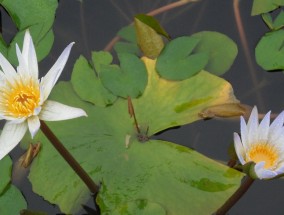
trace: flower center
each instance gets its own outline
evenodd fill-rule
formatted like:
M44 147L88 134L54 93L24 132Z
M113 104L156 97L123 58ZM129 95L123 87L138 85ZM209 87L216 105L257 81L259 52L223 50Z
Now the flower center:
M31 116L34 112L35 108L37 108L39 104L40 98L40 94L39 85L38 81L35 81L31 79L31 80L24 84L20 81L21 82L18 82L12 86L10 84L10 89L8 90L6 89L3 93L3 94L5 98L6 114L15 117L19 118Z
M272 169L276 166L277 162L279 159L279 155L275 147L266 143L259 143L253 145L248 152L248 160L257 163L263 161L265 162L265 164L264 168L267 169Z

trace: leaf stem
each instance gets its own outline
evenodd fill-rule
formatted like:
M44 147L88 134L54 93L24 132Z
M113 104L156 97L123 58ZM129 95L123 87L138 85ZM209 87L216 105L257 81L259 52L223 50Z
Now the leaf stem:
M235 193L224 203L222 207L219 208L215 214L216 215L225 215L235 204L244 194L249 188L253 183L255 181L250 176L246 176L243 183L241 185Z
M60 154L70 166L76 173L81 179L93 194L95 194L98 192L99 188L94 182L91 178L87 173L64 146L50 129L44 121L41 121L41 129L42 131L48 139L53 145Z
M137 133L139 134L141 133L136 117L134 109L131 98L130 96L127 97L128 101L128 111L130 115L130 117L133 117L134 118L134 122L136 129Z

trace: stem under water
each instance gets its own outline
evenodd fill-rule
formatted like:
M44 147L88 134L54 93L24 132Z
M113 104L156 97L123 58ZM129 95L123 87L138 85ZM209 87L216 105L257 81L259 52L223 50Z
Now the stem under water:
M71 154L64 146L50 129L44 121L41 121L41 127L40 127L42 131L48 139L53 145L56 149L69 165L76 173L81 179L93 194L96 194L99 190L99 188L94 182L88 174L82 167L75 159Z

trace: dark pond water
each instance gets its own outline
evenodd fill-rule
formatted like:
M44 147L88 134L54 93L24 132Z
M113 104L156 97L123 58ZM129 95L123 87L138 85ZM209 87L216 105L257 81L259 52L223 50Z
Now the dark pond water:
M226 34L238 44L239 54L231 69L223 77L232 84L236 95L241 102L252 106L257 105L260 112L264 113L271 110L275 113L279 113L283 109L284 75L280 73L269 73L264 71L255 63L254 48L257 42L267 29L260 17L250 17L252 1L239 1L239 9L248 44L249 57L245 55L236 24L232 1L224 0L199 0L199 1L164 13L156 16L173 38L184 35L189 35L195 32L206 30L216 31ZM40 64L41 72L45 74L67 44L72 41L76 42L62 76L62 80L69 80L74 62L81 54L89 58L92 50L102 50L115 35L118 30L132 21L133 14L145 13L171 2L159 0L101 0L69 0L60 2L54 27L55 33L55 42L51 54ZM201 121L175 129L168 130L155 137L191 147L204 154L214 159L228 161L227 149L232 140L233 131L239 131L239 120L221 120L216 119L207 121ZM284 180L275 180L271 181L257 181L240 201L230 211L229 215L246 214L256 214L260 215L273 214L283 214L283 195ZM45 202L39 197L31 192L31 186L25 178L14 183L21 189L27 200L29 209L45 211L49 214L61 213L58 208ZM7 36L12 35L15 30L5 16L1 19L6 30ZM21 154L21 150L17 147L12 154L15 159ZM251 66L248 64L251 59Z

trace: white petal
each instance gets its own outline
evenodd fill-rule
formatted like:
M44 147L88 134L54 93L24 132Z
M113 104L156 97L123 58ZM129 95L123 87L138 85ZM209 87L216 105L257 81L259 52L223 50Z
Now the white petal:
M12 65L8 62L6 58L0 53L0 65L4 74L5 74L5 78L11 83L14 83L15 75L16 77L16 72Z
M10 119L7 117L3 118L9 121L6 122L9 124L19 124L23 123L26 119L26 117L22 118L14 118L10 117Z
M87 116L86 112L83 110L82 109L69 106L53 101L47 100L42 107L42 109L39 115L39 117L41 120L50 121L57 121L75 118L83 116Z
M40 127L40 122L38 116L32 116L30 117L29 117L27 121L28 121L28 127L32 137L33 138L38 131Z
M24 57L23 57L21 52L17 44L16 45L16 52L19 64L19 66L17 68L18 73L23 77L27 77L28 76L29 78L29 73L27 63L24 59Z
M8 124L6 123L1 134L0 139L0 160L5 156L20 142L24 135L27 129L27 125L25 121L24 123L20 124Z
M234 133L234 144L235 150L239 160L242 165L245 164L244 155L245 157L245 151L242 143L238 134L236 133Z
M280 150L284 151L284 143L283 145L284 141L284 133L280 134L278 137L278 138L273 141L269 141L270 144L275 146L275 148L276 146L278 150ZM281 132L284 132L284 129L280 129L283 131ZM283 156L282 153L281 155Z
M38 115L39 114L41 110L41 106L40 106L36 108L35 107L33 115Z
M40 86L40 100L39 105L41 105L45 102L44 97L44 92L42 84L40 84L39 88Z
M74 43L75 42L71 43L64 49L64 50L56 62L45 76L45 77L42 78L41 82L42 88L43 86L44 96L43 101L45 101L49 95L53 87L57 81L66 63L70 53L72 47Z
M248 143L248 129L245 121L243 117L241 115L240 119L240 123L241 137L242 143L245 148L246 149L247 149Z
M284 163L283 162L280 164L279 165L275 171L278 175L281 174L283 174L284 172Z
M30 75L36 80L38 79L38 64L35 48L31 37L29 46L29 50L28 57L29 55L28 63Z
M24 37L23 47L22 52L24 59L27 65L28 65L29 61L28 58L29 54L30 44L32 41L32 40L29 30L26 30Z
M269 133L269 142L272 142L277 139L282 132L283 131L282 128L284 120L284 111L282 111L275 119L270 126Z
M258 132L257 134L258 128L258 112L256 106L255 106L252 111L247 125L248 129L248 143L251 144L252 144L258 141Z
M271 111L269 111L264 117L260 124L258 128L258 139L261 140L268 140L269 127L270 123L270 115Z
M256 174L257 175L259 179L269 179L274 177L277 176L277 173L273 171L265 169L264 166L265 166L265 162L260 162L256 164L254 169Z
M8 116L4 115L6 114L0 113L0 120L4 119L9 121L7 123L16 124L23 123L21 122L25 121L26 118L25 117L23 118L19 118Z

